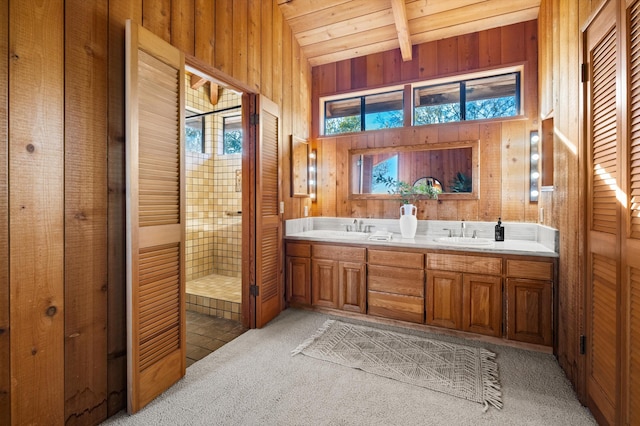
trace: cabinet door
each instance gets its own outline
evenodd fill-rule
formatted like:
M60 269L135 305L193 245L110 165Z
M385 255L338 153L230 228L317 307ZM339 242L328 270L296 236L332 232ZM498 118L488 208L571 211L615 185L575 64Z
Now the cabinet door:
M455 329L460 329L462 322L462 274L454 272L441 271L435 270L429 270L427 273L427 290L426 323L432 325Z
M364 263L348 262L339 262L339 308L348 311L366 313L366 267Z
M507 338L514 340L550 346L552 343L551 298L552 291L551 282L525 279L509 278L507 282Z
M312 260L312 305L333 308L337 308L339 301L339 262L334 260L318 259Z
M468 274L464 274L463 281L463 307L462 311L463 317L462 330L498 337L502 335L502 281L501 277Z
M287 302L304 304L308 305L311 304L311 296L310 275L311 271L310 258L287 256L287 286L286 290L287 296Z

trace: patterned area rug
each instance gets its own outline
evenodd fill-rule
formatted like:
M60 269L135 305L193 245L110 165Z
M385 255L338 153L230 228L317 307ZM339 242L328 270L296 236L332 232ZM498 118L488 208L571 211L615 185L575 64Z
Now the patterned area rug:
M471 347L431 339L332 320L328 320L313 336L305 341L292 352L292 356L300 353L315 358L358 369L371 373L444 393L483 404L485 411L490 405L499 409L502 405L498 371L494 353L482 348Z

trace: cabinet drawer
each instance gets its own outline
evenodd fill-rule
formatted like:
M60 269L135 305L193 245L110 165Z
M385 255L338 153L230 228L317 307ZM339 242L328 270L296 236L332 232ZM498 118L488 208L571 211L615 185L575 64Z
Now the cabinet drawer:
M368 289L371 290L410 296L424 297L424 270L420 269L404 269L384 266L368 265Z
M313 245L312 253L314 258L320 258L352 262L365 262L366 249L362 247L330 246L332 245Z
M420 297L398 295L373 291L368 291L368 314L372 315L418 323L424 323L424 299Z
M422 253L390 251L386 250L374 250L370 249L368 252L368 261L369 265L393 266L398 267L405 268L424 269L424 256Z
M288 242L286 245L286 255L290 256L305 257L311 257L311 248L310 244L302 243L294 243Z
M498 275L502 274L502 258L483 257L479 256L459 255L432 253L427 254L427 255L427 268L432 269L465 273L472 273Z
M507 276L510 277L525 278L545 280L553 280L553 262L535 261L507 260Z

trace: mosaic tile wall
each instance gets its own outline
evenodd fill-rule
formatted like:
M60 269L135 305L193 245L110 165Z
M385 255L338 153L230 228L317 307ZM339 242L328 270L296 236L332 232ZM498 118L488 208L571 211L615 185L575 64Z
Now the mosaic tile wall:
M235 191L235 171L241 169L241 154L221 155L222 115L240 114L239 109L230 112L210 115L205 117L205 153L187 151L186 156L187 218L186 225L186 279L191 280L214 273L231 276L241 276L241 216L226 216L227 211L241 211L242 193ZM209 88L207 84L196 90L191 89L187 75L186 86L186 101L188 110L198 112L207 112L240 104L241 98L234 92L223 90L218 103L214 106L209 101Z

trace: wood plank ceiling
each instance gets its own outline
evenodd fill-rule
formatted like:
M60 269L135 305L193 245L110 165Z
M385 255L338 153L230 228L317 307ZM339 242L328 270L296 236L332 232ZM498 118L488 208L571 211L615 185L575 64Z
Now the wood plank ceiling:
M411 50L408 46L525 21L537 19L541 0L278 0L279 6L310 63L313 66L400 48L404 60L411 60Z

